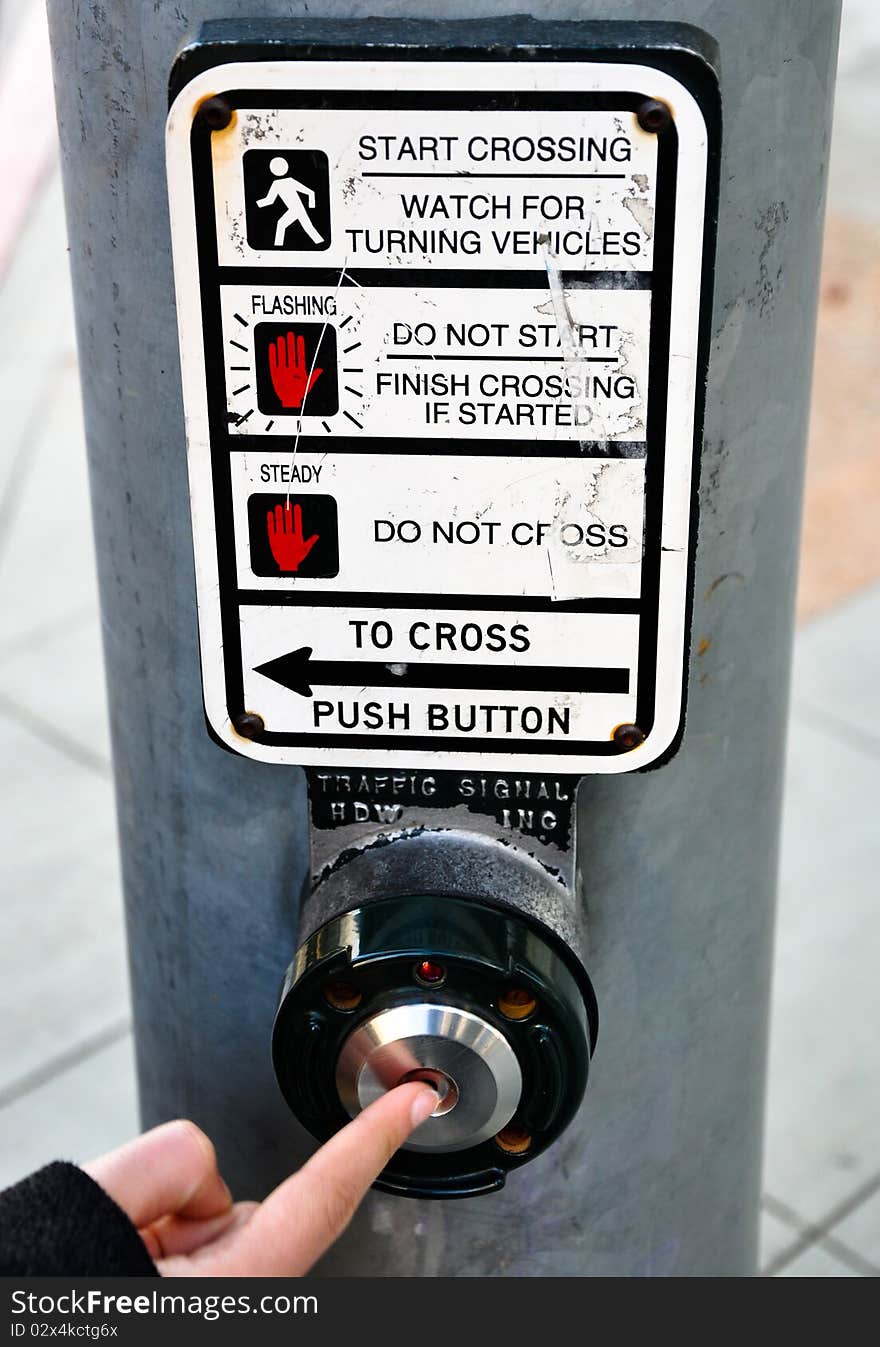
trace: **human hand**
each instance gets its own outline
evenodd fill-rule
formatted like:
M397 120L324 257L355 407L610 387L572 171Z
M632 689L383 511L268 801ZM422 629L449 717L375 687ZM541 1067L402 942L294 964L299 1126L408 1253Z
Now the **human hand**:
M269 543L273 558L282 572L295 573L321 535L313 534L307 539L303 538L302 511L300 504L291 505L289 498L284 505L276 505L272 511L267 512L267 527Z
M304 336L289 331L268 345L269 372L274 391L285 409L300 409L308 393L323 372L321 368L308 369Z
M389 1090L323 1146L262 1202L235 1202L219 1172L212 1142L193 1122L177 1120L160 1126L82 1167L131 1218L163 1276L296 1276L304 1274L345 1229L368 1189L406 1139L432 1112L438 1100L433 1087L415 1081Z

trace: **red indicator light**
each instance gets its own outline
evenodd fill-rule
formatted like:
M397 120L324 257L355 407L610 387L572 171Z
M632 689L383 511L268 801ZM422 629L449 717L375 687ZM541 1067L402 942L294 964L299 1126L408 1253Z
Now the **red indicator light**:
M424 959L416 966L415 975L418 981L426 985L438 985L445 980L445 970L442 965L429 959Z

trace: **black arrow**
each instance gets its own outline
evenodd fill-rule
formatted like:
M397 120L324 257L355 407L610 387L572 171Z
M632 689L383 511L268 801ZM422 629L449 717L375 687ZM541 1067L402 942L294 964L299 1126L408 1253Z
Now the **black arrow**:
M304 697L312 697L312 686L396 686L418 688L516 689L520 690L562 692L627 693L629 689L629 670L625 668L532 666L443 664L421 662L395 663L389 662L312 660L312 647L303 647L255 667L255 671Z

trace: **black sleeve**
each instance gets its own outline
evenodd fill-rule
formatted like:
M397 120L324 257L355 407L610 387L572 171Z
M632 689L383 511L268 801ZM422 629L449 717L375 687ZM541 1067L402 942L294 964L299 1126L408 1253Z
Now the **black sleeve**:
M158 1271L133 1223L108 1195L80 1167L64 1162L51 1163L0 1194L0 1276L159 1276Z

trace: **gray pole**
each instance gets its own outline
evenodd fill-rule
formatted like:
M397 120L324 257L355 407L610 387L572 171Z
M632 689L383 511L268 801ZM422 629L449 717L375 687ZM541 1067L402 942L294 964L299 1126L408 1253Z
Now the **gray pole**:
M493 1195L452 1204L373 1196L321 1269L328 1273L366 1275L738 1275L755 1271L764 1067L781 783L805 434L840 0L620 0L615 18L687 21L702 27L720 43L725 124L712 354L706 411L688 724L683 749L671 765L651 774L587 779L580 792L579 859L590 909L593 979L601 1009L602 1031L582 1112L558 1143ZM279 980L295 942L297 897L307 867L305 795L301 771L233 758L209 741L202 717L187 484L163 156L167 77L177 47L204 19L315 14L298 0L83 3L49 0L105 636L144 1125L184 1113L210 1131L237 1196L258 1196L306 1156L311 1144L280 1100L268 1041ZM320 16L503 16L510 0L323 0ZM542 18L607 18L602 0L548 0L536 8Z

